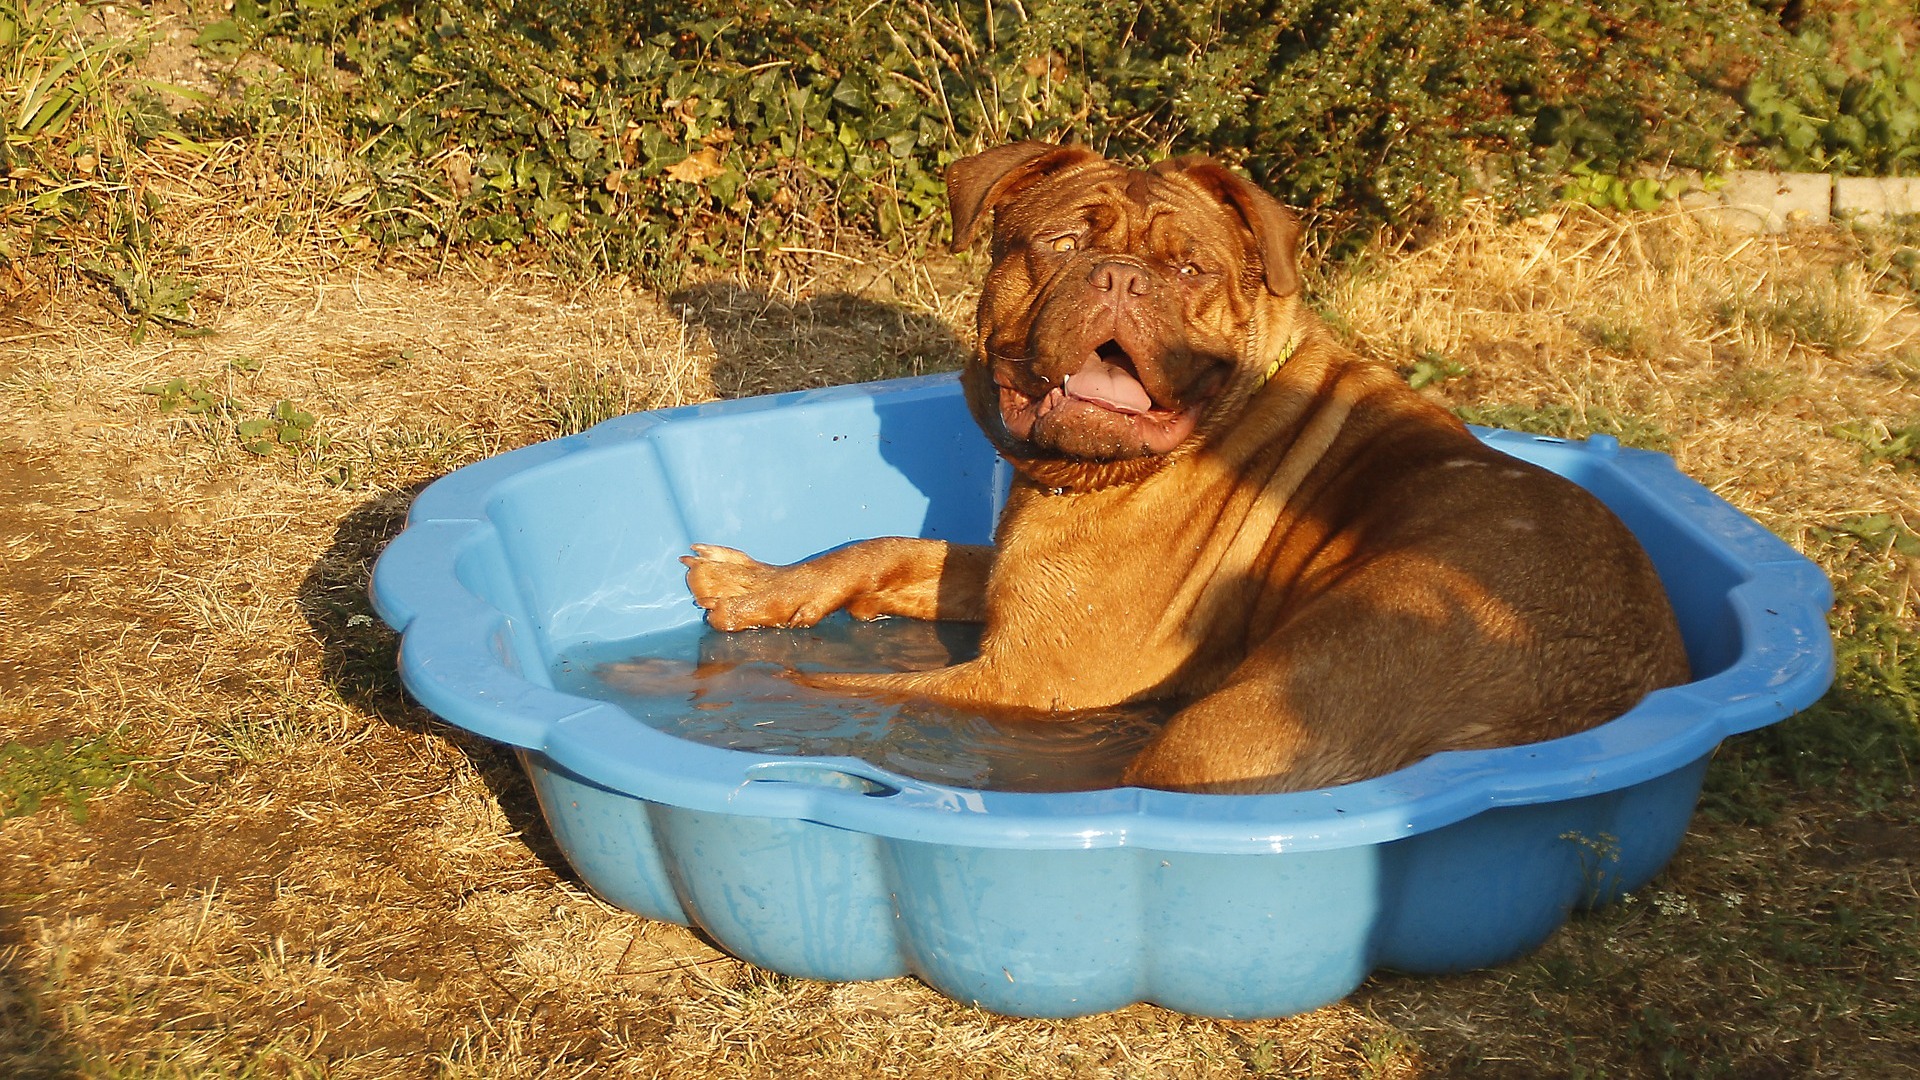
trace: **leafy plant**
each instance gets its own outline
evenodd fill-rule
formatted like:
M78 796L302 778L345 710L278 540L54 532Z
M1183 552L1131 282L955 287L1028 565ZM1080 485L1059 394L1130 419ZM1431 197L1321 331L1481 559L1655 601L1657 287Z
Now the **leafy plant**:
M1561 190L1561 198L1605 209L1651 211L1691 190L1693 181L1683 176L1677 176L1662 180L1645 176L1621 176L1596 171L1589 163L1582 162L1571 167L1566 181Z
M118 44L81 33L77 23L88 7L54 0L0 0L0 77L0 167L12 166L15 154L63 133L90 100L97 97L117 56Z
M215 415L230 412L235 407L232 399L212 389L203 382L188 383L183 377L176 377L161 383L151 384L140 389L141 393L155 398L159 411L164 414L182 410L189 415Z
M0 264L64 246L62 235L84 236L95 243L73 245L69 250L97 252L100 236L118 234L116 222L135 197L118 181L128 135L169 126L149 95L130 84L129 68L140 47L132 38L105 32L82 21L102 4L57 0L0 0Z
M928 245L939 226L945 164L985 145L1013 138L1079 139L1124 155L1205 150L1247 170L1282 197L1362 239L1384 222L1403 229L1443 213L1472 193L1491 193L1518 207L1543 203L1568 167L1587 169L1588 198L1642 205L1657 192L1626 176L1638 160L1711 167L1739 124L1740 109L1720 75L1730 60L1786 46L1773 18L1741 0L1514 0L1492 5L1455 0L1288 0L1126 4L1113 0L1039 0L1024 4L769 0L749 7L699 0L637 6L610 0L433 0L345 6L250 0L202 33L201 50L257 49L304 78L307 97L355 152L344 165L359 177L338 196L352 232L391 244L456 244L539 253L579 272L634 272L654 286L674 284L691 268L762 262L790 248L831 248L856 235L904 252ZM273 126L279 113L256 103L195 108L186 123L207 135Z
M6 152L38 164L0 216L33 223L15 255L125 233L126 188L75 181L77 159L108 172L107 159L77 143L136 143L177 125L184 140L305 132L282 166L294 180L322 178L343 239L425 247L458 245L547 260L575 273L630 273L656 288L677 285L691 268L764 264L786 251L878 243L903 254L927 247L940 229L943 167L970 151L1013 138L1077 139L1125 156L1209 151L1319 218L1331 251L1349 251L1379 229L1412 229L1481 194L1523 211L1556 194L1614 208L1650 208L1677 194L1677 183L1640 176L1643 163L1711 171L1729 164L1729 151L1845 169L1900 169L1913 162L1920 85L1899 34L1884 28L1898 0L1780 6L1741 0L1274 0L1128 4L1115 0L953 1L764 0L750 5L694 0L635 5L618 0L375 0L352 4L243 0L199 31L193 46L237 80L228 94L174 94L186 111L176 121L123 73L140 44L69 32L73 17L50 0L0 0L0 38L21 43L5 61ZM125 299L139 335L154 324L189 329L191 284L131 258L104 278ZM272 65L235 66L257 52Z
M170 274L153 272L144 259L135 257L118 266L100 262L90 262L83 265L83 269L112 288L122 301L133 322L129 337L136 345L143 339L149 327L156 324L182 331L196 330L196 315L190 301L198 290L198 284Z
M1907 557L1920 557L1920 538L1903 522L1889 514L1877 513L1849 518L1831 527L1816 530L1814 536L1825 544L1845 549L1860 547L1866 551L1883 554L1892 553Z
M258 456L270 456L277 447L297 448L310 442L313 437L314 416L300 409L290 401L284 399L277 402L267 416L241 421L235 428L243 449Z
M1887 462L1897 469L1909 469L1920 467L1920 420L1896 428L1882 421L1859 420L1842 423L1830 430L1833 435L1858 443L1862 446L1862 458L1868 462ZM1919 549L1909 554L1920 554Z
M296 449L311 446L324 449L327 441L314 433L316 418L289 400L281 399L264 416L239 420L226 429L224 423L208 435L216 441L224 441L229 430L246 452L262 457L271 456L276 448ZM231 397L213 388L204 380L189 381L183 377L175 377L166 381L142 387L140 392L154 398L159 411L164 414L178 411L188 416L211 418L232 416L240 411L242 405ZM242 370L250 370L240 365L233 365Z

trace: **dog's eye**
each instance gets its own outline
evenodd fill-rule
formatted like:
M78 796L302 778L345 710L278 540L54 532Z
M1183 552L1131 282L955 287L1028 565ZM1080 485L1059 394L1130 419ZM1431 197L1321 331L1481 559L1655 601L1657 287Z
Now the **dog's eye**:
M1056 252L1070 252L1077 249L1078 243L1076 235L1068 234L1054 238L1048 242L1052 250Z
M1184 277L1196 277L1204 272L1197 264L1191 263L1187 263L1179 266L1178 273Z

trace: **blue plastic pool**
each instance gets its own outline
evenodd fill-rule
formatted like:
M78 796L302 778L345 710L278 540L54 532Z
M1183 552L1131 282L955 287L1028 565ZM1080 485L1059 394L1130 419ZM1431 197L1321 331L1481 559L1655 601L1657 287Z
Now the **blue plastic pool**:
M410 692L447 722L518 748L556 840L584 882L612 904L648 917L698 926L739 958L796 977L857 981L912 973L946 994L1006 1014L1067 1017L1147 1001L1194 1014L1251 1019L1296 1013L1346 996L1377 966L1424 974L1494 965L1533 950L1578 908L1610 901L1656 875L1684 835L1710 754L1723 738L1780 720L1816 700L1831 680L1830 585L1815 565L1653 453L1504 432L1480 432L1489 444L1576 480L1612 506L1647 546L1676 604L1697 680L1655 694L1620 720L1552 743L1436 756L1397 773L1340 788L1270 796L1190 795L1130 788L1042 794L970 789L908 778L854 758L750 754L664 735L628 708L555 690L551 670L567 652L651 635L682 642L699 619L677 559L694 540L724 544L782 563L861 537L910 534L984 543L1006 478L948 375L641 413L462 468L426 489L373 574L375 607L402 635L400 670Z

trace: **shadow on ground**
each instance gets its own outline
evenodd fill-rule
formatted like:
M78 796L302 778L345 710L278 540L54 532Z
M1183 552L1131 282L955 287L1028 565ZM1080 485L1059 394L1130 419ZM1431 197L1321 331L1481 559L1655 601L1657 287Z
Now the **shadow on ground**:
M56 1021L44 1014L23 972L17 971L8 958L22 937L18 927L4 911L0 911L0 1074L18 1080L58 1080L79 1075L79 1062L65 1046Z
M723 397L735 397L956 370L967 356L967 346L944 319L899 303L841 291L795 302L784 300L761 288L723 280L685 288L668 298L672 309L688 326L706 332L717 354L711 382Z
M298 596L299 606L322 650L322 670L325 680L348 704L404 732L447 739L467 757L529 849L546 867L567 880L578 881L547 829L532 788L511 749L446 724L413 701L402 688L397 669L398 635L374 614L367 594L374 563L385 544L402 530L411 501L426 485L378 496L353 509L337 526L332 543L303 579Z

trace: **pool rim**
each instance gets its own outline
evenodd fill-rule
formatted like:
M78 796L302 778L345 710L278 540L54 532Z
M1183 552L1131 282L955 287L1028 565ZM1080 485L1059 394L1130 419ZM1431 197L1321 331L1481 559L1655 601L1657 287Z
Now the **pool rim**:
M1655 692L1619 719L1560 739L1514 747L1440 753L1394 773L1341 787L1272 795L1202 795L1133 788L1057 793L1024 793L963 788L905 777L856 758L758 754L698 744L649 728L612 703L567 694L526 680L510 666L511 616L465 588L454 571L463 551L499 539L486 505L500 483L596 448L634 441L679 420L866 402L877 408L959 393L953 375L936 375L704 404L614 418L581 433L521 448L463 467L434 482L416 498L405 528L380 555L370 585L375 611L400 634L401 681L419 702L450 724L541 755L585 781L641 799L710 812L803 820L897 839L992 848L1079 849L1122 847L1214 854L1314 851L1383 843L1442 827L1497 807L1554 802L1627 788L1692 764L1729 736L1778 721L1816 701L1832 680L1834 659L1825 613L1832 603L1831 584L1815 564L1677 469L1667 455L1623 448L1605 435L1577 441L1476 427L1484 442L1532 460L1568 456L1657 498L1659 510L1745 575L1727 597L1744 639L1734 662L1704 679Z

